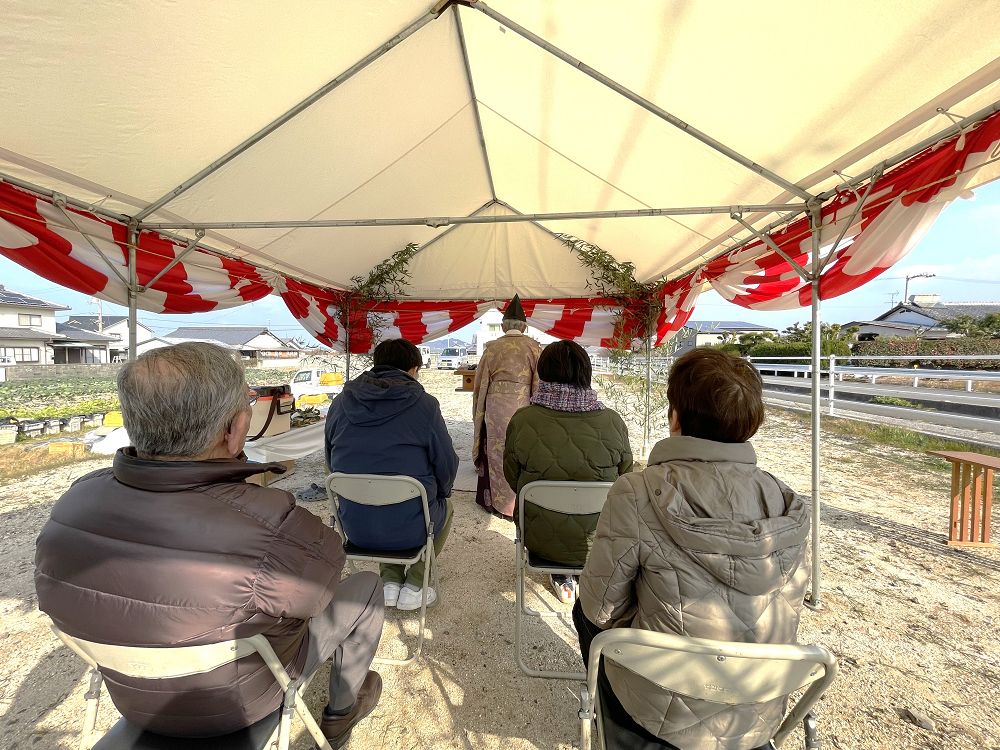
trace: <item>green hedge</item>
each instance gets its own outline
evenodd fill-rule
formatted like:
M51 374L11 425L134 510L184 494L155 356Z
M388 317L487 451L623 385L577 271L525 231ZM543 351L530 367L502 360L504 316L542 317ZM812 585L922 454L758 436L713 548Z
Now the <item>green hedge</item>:
M717 349L737 357L743 356L739 345L731 343L726 343L724 344L713 344L707 346L710 348Z
M900 355L900 359L886 360L853 360L852 365L871 367L871 366L931 369L967 369L1000 370L1000 360L917 360L906 357L917 355L923 356L946 355L972 355L979 354L1000 355L1000 339L972 338L960 337L934 340L920 339L913 337L901 338L897 337L885 338L880 337L872 341L859 342L856 347L855 355L888 356Z
M812 345L808 342L765 342L755 346L748 351L747 356L756 358L763 357L811 357L812 351ZM821 353L825 358L831 354L839 356L849 356L851 352L849 345L843 341L823 340L821 344ZM797 362L787 362L791 364L807 364L803 359Z

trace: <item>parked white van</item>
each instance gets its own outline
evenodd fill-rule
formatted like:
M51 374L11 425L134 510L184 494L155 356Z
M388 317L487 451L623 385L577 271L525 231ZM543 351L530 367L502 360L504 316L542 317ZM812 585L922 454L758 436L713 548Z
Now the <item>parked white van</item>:
M420 352L422 361L422 367L426 368L430 366L431 358L431 352L429 346L419 346L418 348Z
M450 347L444 349L438 358L437 369L458 369L467 365L468 361L467 349Z

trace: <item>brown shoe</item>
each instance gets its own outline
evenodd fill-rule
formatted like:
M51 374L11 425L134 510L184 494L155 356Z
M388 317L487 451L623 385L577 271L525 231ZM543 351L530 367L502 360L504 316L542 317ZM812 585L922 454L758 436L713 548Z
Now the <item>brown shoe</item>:
M378 703L382 692L382 681L380 675L374 671L369 671L360 689L353 708L349 713L343 716L330 715L324 710L320 724L320 729L334 750L345 747L350 738L353 727L365 718L374 710Z

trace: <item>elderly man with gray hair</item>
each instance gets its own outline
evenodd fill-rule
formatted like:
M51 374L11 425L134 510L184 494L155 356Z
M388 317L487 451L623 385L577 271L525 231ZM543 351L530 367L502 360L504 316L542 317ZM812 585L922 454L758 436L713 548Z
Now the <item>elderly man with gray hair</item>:
M118 451L111 466L79 478L55 505L37 541L35 582L39 606L64 632L83 639L116 645L165 647L198 645L263 634L293 678L313 672L331 658L329 703L319 724L334 748L346 745L354 725L374 710L381 693L381 678L369 669L380 639L384 614L382 581L375 573L360 573L341 580L345 557L339 536L286 492L244 481L265 471L283 472L282 464L247 463L243 450L255 396L246 384L241 364L226 349L203 343L183 343L145 353L119 371L118 387L125 426L134 446ZM156 734L207 738L232 733L271 716L281 704L282 692L261 658L255 654L204 674L165 680L142 680L107 671L104 677L114 703L128 721Z

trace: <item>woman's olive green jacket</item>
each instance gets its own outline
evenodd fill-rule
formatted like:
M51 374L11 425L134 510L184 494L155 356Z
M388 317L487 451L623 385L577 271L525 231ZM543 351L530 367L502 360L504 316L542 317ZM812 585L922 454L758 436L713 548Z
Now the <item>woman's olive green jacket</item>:
M528 483L539 480L561 481L616 481L620 475L631 471L633 462L626 426L618 413L610 409L587 412L568 412L532 405L516 411L507 427L503 472L510 486L518 493ZM571 516L541 508L529 502L525 508L524 546L537 554L561 564L581 566L585 563L596 532L599 515ZM518 505L513 513L518 519Z

